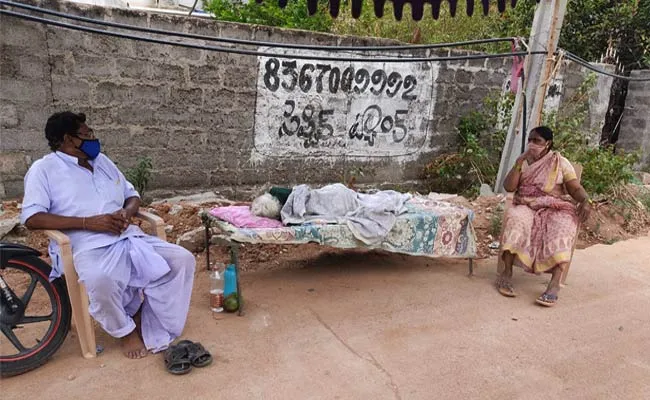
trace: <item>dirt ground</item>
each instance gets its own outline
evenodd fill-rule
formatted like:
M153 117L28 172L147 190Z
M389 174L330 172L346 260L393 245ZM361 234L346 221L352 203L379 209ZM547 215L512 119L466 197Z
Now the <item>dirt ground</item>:
M646 220L630 221L630 217L625 215L617 208L606 202L596 203L591 219L582 226L576 248L581 249L597 244L611 244L624 240L644 235L650 230L650 221ZM504 196L480 197L472 201L459 196L449 201L475 210L474 226L477 237L479 259L493 256L498 253L498 242L502 220ZM299 257L320 255L324 250L321 246L315 245L288 246L266 245L245 245L240 255L241 267L243 271L253 271L274 269L285 261L292 261L298 253ZM165 203L150 206L149 210L162 217L168 226L167 237L170 242L174 242L184 233L201 226L201 221L197 213L202 209L208 209L216 205L224 205L213 202L199 204L184 202L179 202L180 211L170 213L175 204ZM17 232L13 232L9 240L22 242L46 254L48 239L40 232L30 232L19 228ZM9 218L19 213L19 203L15 201L3 202L4 213L0 218ZM226 249L218 246L212 246L212 260L225 261L229 259ZM205 261L203 252L198 252L199 265L203 265ZM330 249L329 252L336 252L341 250Z

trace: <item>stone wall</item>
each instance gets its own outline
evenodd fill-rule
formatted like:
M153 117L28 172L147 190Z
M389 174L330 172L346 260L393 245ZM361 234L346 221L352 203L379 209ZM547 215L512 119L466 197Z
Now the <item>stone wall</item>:
M617 147L630 151L634 151L641 150L641 154L640 167L646 170L650 167L650 81L642 82L632 81L629 83L624 112L622 118ZM639 70L631 72L630 76L635 77L639 77L650 78L650 70Z
M418 135L396 138L393 128L400 105L387 102L383 98L376 101L383 109L386 132L380 132L375 145L361 139L353 145L346 143L333 151L295 143L295 137L282 137L270 146L271 152L260 152L259 144L264 125L277 130L275 123L281 123L286 98L269 92L261 82L265 59L261 58L139 42L58 28L2 16L0 22L0 197L21 196L23 176L30 164L48 151L43 131L46 118L53 112L68 109L86 113L107 154L122 168L133 167L142 156L151 156L154 167L151 188L160 196L183 190L246 188L270 182L278 184L338 182L352 171L364 171L360 181L376 184L403 184L417 179L423 165L435 156L450 150L456 144L458 123L461 116L479 107L488 94L502 91L510 69L510 59L488 59L421 64L419 73L431 75L430 82L419 82L424 97L417 109L404 102L407 129ZM218 22L211 20L46 1L38 4L69 13L128 24L207 35L276 42L327 45L378 45L392 43L385 40L349 37ZM343 141L354 124L356 110L354 90L350 89L350 101L331 113L341 113L332 129ZM584 73L581 68L565 68L563 79L571 85L582 80ZM453 50L415 52L419 56L460 55L469 53ZM316 101L327 94L301 93L300 101ZM386 73L401 69L399 64L386 64ZM373 105L367 94L358 104ZM291 141L292 149L281 151L283 143ZM381 66L369 65L369 74ZM304 111L304 103L295 115Z

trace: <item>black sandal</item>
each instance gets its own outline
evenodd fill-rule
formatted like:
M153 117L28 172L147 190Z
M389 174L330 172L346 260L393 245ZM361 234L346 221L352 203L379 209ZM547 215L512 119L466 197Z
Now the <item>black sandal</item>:
M182 346L178 346L172 345L165 351L164 355L165 367L169 373L176 375L183 375L189 373L192 369L192 365L187 348Z
M189 359L191 363L194 367L200 368L205 367L211 364L213 360L212 355L198 342L193 342L189 340L184 340L179 342L176 346L185 348L187 351Z
M536 299L536 303L546 307L552 307L557 303L558 299L558 295L556 294L552 294L545 292Z

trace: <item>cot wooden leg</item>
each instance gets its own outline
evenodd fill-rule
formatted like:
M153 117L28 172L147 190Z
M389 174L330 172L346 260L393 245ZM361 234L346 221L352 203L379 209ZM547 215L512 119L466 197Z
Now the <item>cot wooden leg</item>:
M469 275L467 276L473 276L474 269L473 268L473 260L474 259L470 258L468 264L469 271Z

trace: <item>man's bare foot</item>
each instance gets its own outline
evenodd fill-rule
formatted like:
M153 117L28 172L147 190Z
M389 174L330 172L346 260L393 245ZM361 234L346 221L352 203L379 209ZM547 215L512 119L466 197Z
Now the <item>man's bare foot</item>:
M121 344L124 355L128 358L133 359L139 359L147 356L147 352L145 347L143 343L138 334L138 327L129 334L121 339Z

